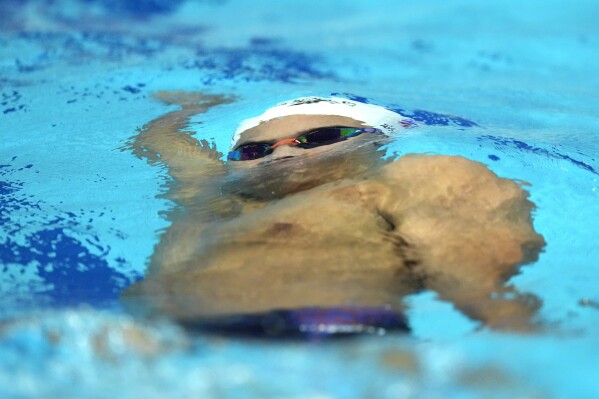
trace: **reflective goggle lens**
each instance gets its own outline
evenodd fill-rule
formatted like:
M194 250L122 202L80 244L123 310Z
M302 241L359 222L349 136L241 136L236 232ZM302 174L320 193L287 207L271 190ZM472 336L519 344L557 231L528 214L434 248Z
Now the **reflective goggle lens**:
M377 129L371 128L355 128L333 127L328 128L324 128L309 132L302 135L297 138L303 148L310 148L323 145L333 144L358 135L365 132L381 132Z
M364 133L382 133L381 130L373 128L357 128L335 127L327 127L311 131L303 134L293 140L301 148L307 149L325 145L333 144ZM228 154L228 159L238 161L254 160L266 156L273 152L273 148L278 144L258 143L253 143L240 146L236 150L232 151Z
M302 135L297 138L300 143L301 147L310 147L331 144L335 143L343 139L341 132L342 129L336 128L324 128L318 130L306 133Z
M269 144L248 144L240 147L233 151L228 154L228 159L233 160L239 161L252 160L260 158L265 156L272 152L271 145Z

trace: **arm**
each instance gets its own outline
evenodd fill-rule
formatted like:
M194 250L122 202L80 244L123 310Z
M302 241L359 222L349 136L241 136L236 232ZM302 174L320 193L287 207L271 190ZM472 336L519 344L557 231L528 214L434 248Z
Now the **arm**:
M170 199L184 203L201 191L209 179L225 174L225 167L220 158L221 154L205 140L199 141L193 138L186 129L192 116L206 111L210 107L231 102L231 98L215 95L203 95L198 93L178 92L163 92L155 93L154 98L166 104L173 105L179 105L181 109L170 112L152 121L139 130L138 134L132 137L123 148L131 150L135 156L147 160L152 164L162 164L166 166L169 174L178 184L173 185L167 195Z
M233 198L224 198L220 193L221 179L226 173L225 165L220 159L221 154L204 140L200 141L194 139L186 129L192 116L206 111L210 107L231 102L230 98L183 92L158 92L153 97L166 104L180 106L180 109L168 113L150 122L137 132L123 148L132 151L135 156L146 160L153 165L165 165L168 174L174 179L165 186L169 189L163 196L183 206L169 209L166 216L171 224L161 235L160 242L156 245L150 261L149 273L164 269L171 270L193 257L202 235L210 221L234 213L237 206Z
M512 286L506 286L507 279L517 273L519 265L535 261L544 243L543 238L533 230L531 214L534 204L527 199L528 193L518 184L510 180L499 178L483 165L460 157L438 156L407 156L386 167L384 177L390 184L394 197L381 204L382 210L393 217L399 234L416 251L418 260L412 270L422 279L425 287L436 291L441 298L451 301L461 311L491 327L524 330L532 329L531 318L541 303L530 295L518 293Z

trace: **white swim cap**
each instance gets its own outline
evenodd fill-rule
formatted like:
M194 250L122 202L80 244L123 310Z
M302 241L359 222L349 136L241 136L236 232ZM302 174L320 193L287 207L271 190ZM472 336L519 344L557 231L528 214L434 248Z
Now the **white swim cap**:
M325 98L319 97L303 97L293 100L284 102L268 109L261 115L244 120L239 126L232 137L231 148L235 145L243 132L256 126L262 123L273 119L291 115L331 115L349 117L362 122L368 125L379 129L389 136L395 134L402 129L408 128L416 126L416 122L412 119L404 116L380 106L358 102L342 98L336 97Z

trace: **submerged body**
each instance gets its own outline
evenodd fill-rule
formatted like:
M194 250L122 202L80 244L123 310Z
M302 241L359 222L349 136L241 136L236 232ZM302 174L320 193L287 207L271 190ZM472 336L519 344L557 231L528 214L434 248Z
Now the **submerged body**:
M429 288L474 319L496 328L528 329L539 301L515 291L505 283L520 265L536 260L544 241L533 229L531 214L533 206L520 184L498 177L481 164L457 156L407 155L394 162L381 159L379 137L364 135L347 142L306 151L285 147L265 159L243 163L222 163L206 143L196 143L183 131L187 118L227 99L183 93L160 93L158 99L184 107L149 124L131 143L137 155L168 165L173 181L166 196L181 205L169 213L171 224L156 247L147 276L125 293L128 298L136 298L175 318L186 322L219 316L262 313L284 309L345 308L383 308L403 312L402 297ZM279 140L321 126L365 126L363 121L332 115L294 115L265 122L243 133L240 140L253 141L261 139Z

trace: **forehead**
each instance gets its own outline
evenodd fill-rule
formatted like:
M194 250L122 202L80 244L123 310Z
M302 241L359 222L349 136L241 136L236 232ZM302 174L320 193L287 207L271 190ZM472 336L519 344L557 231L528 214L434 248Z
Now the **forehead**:
M274 141L293 137L304 132L312 130L321 127L333 126L356 127L363 127L368 126L363 122L352 118L334 115L291 115L273 119L263 122L256 126L242 132L238 141L235 145L236 146L249 142Z

